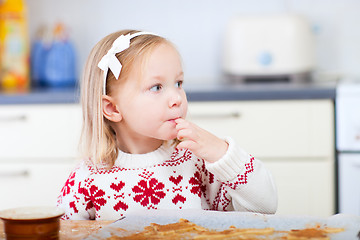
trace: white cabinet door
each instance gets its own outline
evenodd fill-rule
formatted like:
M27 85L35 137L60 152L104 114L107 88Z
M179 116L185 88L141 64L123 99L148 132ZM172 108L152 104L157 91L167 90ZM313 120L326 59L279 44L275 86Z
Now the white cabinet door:
M289 159L286 161L263 161L268 170L272 173L278 188L278 207L277 214L315 215L316 216L327 217L334 214L334 201L335 197L334 188L334 175L333 171L334 167L333 163L324 159L323 160L315 159Z
M276 158L283 157L287 158L292 157L333 157L334 129L333 104L331 100L303 100L301 101L281 101L215 102L195 102L189 104L189 113L188 118L199 125L219 136L233 136L243 148L257 157L272 157Z
M351 214L360 215L360 189L359 185L360 181L360 153L340 153L339 156L339 172L338 170L339 178L339 212L345 214Z
M40 104L38 105L0 105L0 209L24 206L43 205L55 205L57 198L63 185L74 166L74 163L78 157L77 149L81 128L81 109L79 104Z
M334 108L332 100L298 100L294 101L212 102L195 102L189 104L189 119L200 126L219 136L232 136L242 148L265 163L272 173L276 181L279 194L278 214L304 214L320 216L328 216L334 214L335 204L334 151Z
M49 206L55 206L56 204L57 198L60 193L61 189L74 166L75 166L75 162L56 163L36 162L27 163L20 162L16 163L0 163L0 187L1 191L0 198L0 210L9 208L25 206L38 206L42 205Z
M0 106L0 160L17 159L31 159L35 160L40 159L56 158L63 159L73 158L77 156L77 149L81 128L81 107L77 104L41 104L37 105L4 105Z

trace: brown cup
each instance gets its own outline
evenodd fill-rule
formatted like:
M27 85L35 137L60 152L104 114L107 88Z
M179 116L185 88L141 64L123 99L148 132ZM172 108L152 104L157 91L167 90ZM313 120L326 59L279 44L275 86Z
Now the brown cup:
M63 211L54 207L27 207L25 208L18 208L5 210L0 212L0 217L4 222L4 227L6 239L11 240L15 240L24 239L31 240L54 239L59 239L60 222L60 218L64 213Z

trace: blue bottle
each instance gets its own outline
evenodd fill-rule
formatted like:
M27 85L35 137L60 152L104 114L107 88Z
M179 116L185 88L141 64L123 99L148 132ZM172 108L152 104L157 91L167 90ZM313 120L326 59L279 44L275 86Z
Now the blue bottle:
M45 71L45 62L48 50L42 39L39 38L34 41L32 45L30 58L31 68L31 76L32 86L35 87L42 87L46 86Z
M76 83L75 56L75 51L73 46L67 36L65 36L63 26L59 24L55 30L55 37L47 53L44 67L45 71L44 75L45 75L46 86L51 87L74 87Z

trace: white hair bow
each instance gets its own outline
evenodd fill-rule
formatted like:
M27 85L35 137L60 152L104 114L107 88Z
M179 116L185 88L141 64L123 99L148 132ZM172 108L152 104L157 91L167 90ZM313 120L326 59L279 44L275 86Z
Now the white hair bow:
M117 60L116 54L123 51L128 48L129 48L131 39L138 36L148 34L153 35L157 35L150 32L136 32L138 33L123 35L119 36L113 43L111 48L108 51L106 55L104 55L98 64L98 67L102 70L104 74L103 85L103 93L106 94L106 78L108 71L109 68L117 80L118 79L122 68L122 65L118 59Z

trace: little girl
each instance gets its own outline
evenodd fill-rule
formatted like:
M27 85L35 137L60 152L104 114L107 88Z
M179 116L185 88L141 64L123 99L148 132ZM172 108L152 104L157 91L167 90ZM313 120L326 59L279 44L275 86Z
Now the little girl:
M83 127L80 141L84 160L70 175L63 188L57 204L66 211L63 219L116 220L133 210L162 209L199 209L225 211L246 211L266 213L275 213L277 206L277 192L271 175L264 167L262 163L242 150L231 138L221 139L186 120L187 106L186 95L182 86L184 78L180 57L175 47L167 40L153 33L128 30L110 34L95 45L88 58L81 84L81 99L83 111Z

